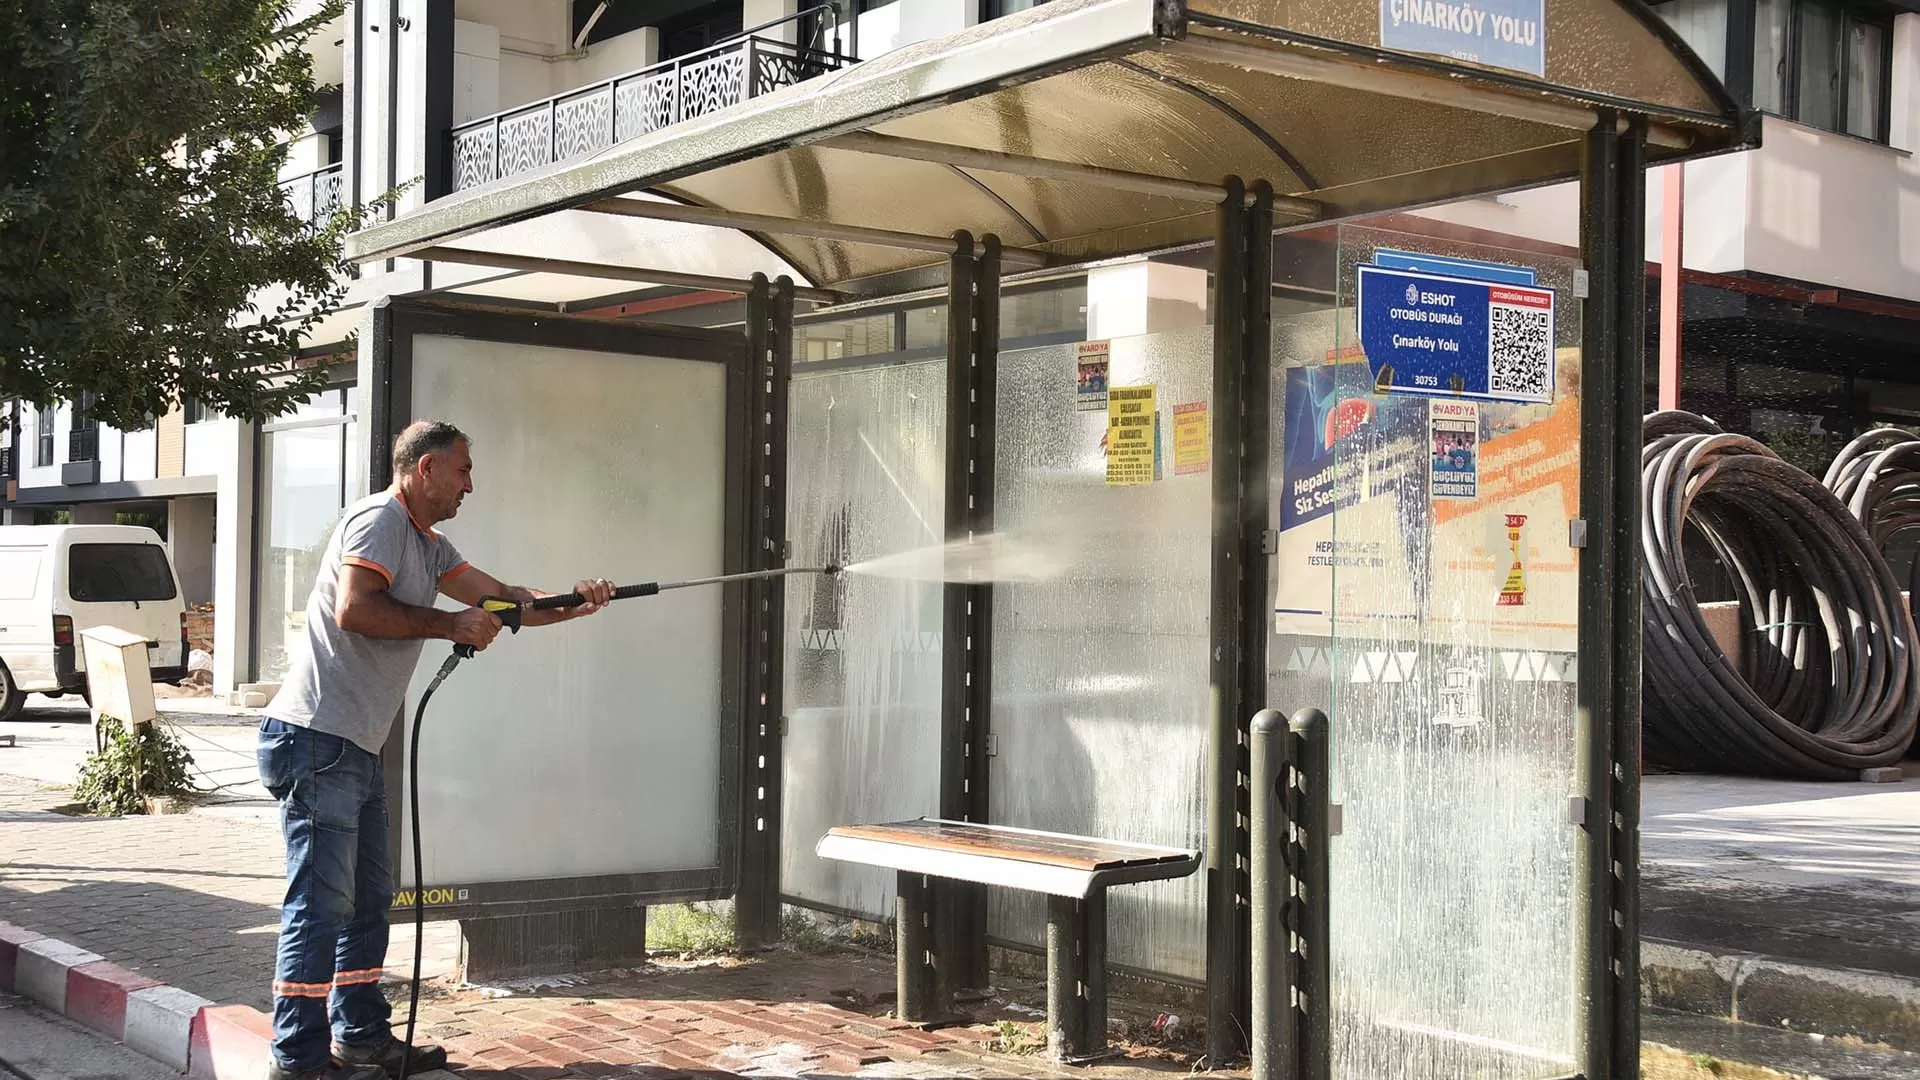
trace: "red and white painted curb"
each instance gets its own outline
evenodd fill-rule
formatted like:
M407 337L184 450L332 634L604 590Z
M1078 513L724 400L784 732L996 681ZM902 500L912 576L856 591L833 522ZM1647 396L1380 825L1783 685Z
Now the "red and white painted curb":
M0 920L0 992L13 992L117 1041L151 1059L202 1080L255 1080L265 1074L271 1039L270 1019L254 1007L222 1005L115 965L96 954ZM421 1075L421 1080L453 1080L452 1074L441 1071Z

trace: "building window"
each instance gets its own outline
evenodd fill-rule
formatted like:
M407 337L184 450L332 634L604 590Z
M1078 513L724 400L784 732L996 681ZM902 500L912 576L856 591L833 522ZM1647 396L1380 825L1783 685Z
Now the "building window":
M1755 0L1751 105L1809 125L1878 141L1887 140L1891 19L1883 9L1828 0Z
M216 418L214 413L201 401L197 398L189 395L182 398L183 423L188 424L207 422Z
M48 467L55 464L55 408L47 406L36 406L35 415L35 467Z
M1700 58L1713 73L1724 80L1727 76L1727 61L1729 38L1729 0L1668 0L1653 5L1655 10Z
M352 389L334 387L308 398L290 415L263 426L259 440L257 534L254 573L254 674L256 681L277 682L285 676L294 651L304 642L306 606L327 542L362 473L357 418L351 410Z
M1888 138L1892 21L1891 8L1866 0L1664 0L1651 7L1745 105L1806 124L1883 142Z
M982 20L989 20L1025 11L1044 4L1048 0L982 0Z
M90 414L96 396L90 393L82 393L73 406L69 439L68 462L82 462L99 460L99 424Z
M741 35L744 25L742 20L743 8L738 2L724 1L696 7L658 21L660 40L660 56L663 61L699 52Z

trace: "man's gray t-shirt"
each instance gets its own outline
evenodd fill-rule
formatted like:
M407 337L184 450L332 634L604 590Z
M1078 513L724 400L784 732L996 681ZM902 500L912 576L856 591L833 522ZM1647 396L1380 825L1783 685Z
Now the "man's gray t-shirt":
M285 723L344 737L370 752L379 755L405 698L424 643L422 639L379 639L341 630L337 623L337 603L346 566L360 566L386 578L389 594L400 603L431 608L442 584L467 567L452 542L432 529L417 524L399 495L389 490L349 506L326 548L306 610L305 645L292 659L290 671L264 714Z

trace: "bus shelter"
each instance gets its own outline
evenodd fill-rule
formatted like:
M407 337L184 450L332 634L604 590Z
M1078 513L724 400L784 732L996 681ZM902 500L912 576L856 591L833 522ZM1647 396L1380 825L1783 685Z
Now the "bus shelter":
M1110 962L1205 987L1214 1049L1229 1053L1248 1028L1252 981L1249 721L1263 707L1328 713L1328 921L1296 928L1298 950L1325 957L1320 1068L1336 1077L1620 1077L1637 1073L1638 505L1643 386L1645 169L1756 145L1759 126L1639 0L1056 0L1043 6L435 201L353 235L351 258L511 268L584 301L611 280L729 289L746 297L744 333L515 313L472 296L386 302L372 321L370 481L384 485L385 440L412 415L443 415L476 432L498 488L539 497L463 513L462 551L525 578L632 557L674 576L864 558L992 533L1048 537L1086 558L1043 580L776 582L608 613L604 634L512 643L521 659L476 665L442 692L471 721L427 748L449 764L423 795L430 827L428 900L443 918L732 896L743 942L777 939L783 901L883 919L888 880L811 857L823 828L882 815L931 815L1205 847L1205 875L1115 897ZM1208 269L1204 323L1125 339L1002 347L1000 296L1020 283L1145 258L1179 257ZM1368 222L1385 213L1577 179L1582 243L1577 259L1433 242ZM794 321L936 290L947 297L943 355L884 364L794 365ZM1039 913L1021 898L968 893L950 929L964 985L983 985L989 943L1030 944ZM1319 228L1339 238L1322 305L1275 311L1274 236ZM685 267L691 227L749 237L793 275L739 279ZM626 228L617 250L537 252L540 234ZM1113 422L1121 399L1153 416L1144 445Z

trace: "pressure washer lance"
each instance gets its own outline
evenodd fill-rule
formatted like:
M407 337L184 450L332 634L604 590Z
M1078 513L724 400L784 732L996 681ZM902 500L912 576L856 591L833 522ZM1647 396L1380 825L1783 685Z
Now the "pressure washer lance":
M416 710L407 761L414 886L413 895L415 942L403 1062L397 1080L406 1080L410 1076L422 969L424 922L424 863L421 840L418 782L419 741L423 717L432 696L463 659L473 658L477 651L471 646L458 643L422 694ZM738 573L674 582L650 582L616 587L613 600L644 597L677 590L807 574L836 575L842 572L842 566L830 565L818 567L797 567ZM500 618L504 628L516 633L521 628L525 611L580 607L587 600L578 592L543 597L524 603L500 597L485 597L476 605Z

